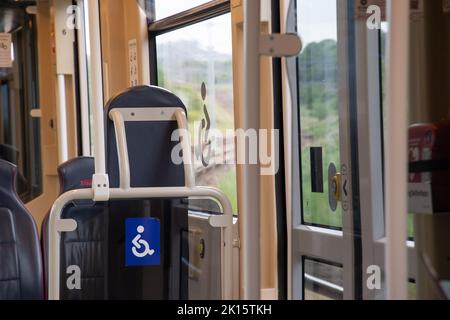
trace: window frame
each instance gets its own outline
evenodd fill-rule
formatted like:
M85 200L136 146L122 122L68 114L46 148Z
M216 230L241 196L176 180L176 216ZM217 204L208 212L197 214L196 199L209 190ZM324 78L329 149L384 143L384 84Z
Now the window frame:
M189 9L167 17L159 20L149 21L148 30L150 61L150 81L151 85L158 85L157 66L157 56L156 37L160 35L211 19L231 12L231 0L213 0L201 5L193 7ZM154 2L151 2L150 12L155 12Z
M311 275L306 272L306 264L308 260L313 263L317 263L326 266L334 267L339 268L342 273L342 277L344 273L344 268L342 264L332 262L321 259L313 258L306 256L302 256L303 284L304 282L303 289L303 296L304 300L310 300L307 297L307 291L306 284L308 281L316 285L322 286L328 290L333 291L336 296L342 296L338 299L334 299L330 297L333 300L343 300L344 292L344 288L337 284L330 282L326 279L322 284L318 280L320 279L314 279L315 277ZM313 290L312 289L311 293L319 293Z
M367 209L361 211L362 231L362 247L363 253L371 251L372 255L364 255L362 266L364 270L372 265L379 265L384 272L389 272L386 268L386 241L385 190L385 138L383 120L383 90L381 44L381 30L369 30L362 24L358 28L357 52L358 78L367 80L367 86L358 89L358 100L364 99L368 102L358 108L364 110L358 114L359 134L359 162L362 166L360 173L367 171L367 175L361 175L359 183L361 187L360 199L361 207ZM407 247L408 278L411 283L417 278L415 244L414 239L404 239ZM386 291L380 293L363 286L363 299L377 299L384 298ZM367 97L377 97L377 99L367 99ZM408 213L405 213L405 219L408 219ZM387 284L383 283L383 287L385 290Z
M153 21L149 20L148 25L149 52L150 66L150 85L158 86L158 70L157 37L163 35L194 25L229 14L232 15L231 11L232 7L231 0L212 0L203 4L202 4L161 19ZM150 19L155 16L155 3L151 0L148 4L148 11L151 12ZM234 216L238 218L239 212L239 205L238 205L235 212L233 212ZM238 182L236 176L236 197L238 197L237 191L238 187ZM237 166L235 165L236 174L237 176ZM204 213L209 213L205 211L201 211Z
M150 77L150 85L158 86L157 40L157 36L208 20L227 14L232 14L232 9L231 0L213 0L206 3L199 5L165 18L148 22L148 34ZM233 256L233 266L234 270L233 283L233 296L236 300L240 297L239 286L240 272L239 268L240 264L240 249L235 246ZM233 221L233 234L235 238L239 238L238 221L239 217L235 215ZM150 1L147 10L155 15L155 5L154 1ZM190 212L213 214L212 212L206 212L202 210L193 210L189 208ZM236 181L236 186L238 189L238 181ZM237 170L235 175L238 175ZM239 211L239 205L237 210ZM234 65L233 70L234 73ZM233 87L234 90L234 82Z
M1 143L4 147L15 149L18 157L6 157L2 159L13 163L17 168L18 181L16 181L18 196L24 203L29 204L41 197L44 192L44 181L43 144L41 133L42 124L40 115L41 109L39 105L40 94L39 90L40 76L41 69L38 63L39 56L38 43L38 25L36 17L25 12L22 5L14 5L10 7L17 11L12 15L24 14L23 19L18 21L19 25L8 31L11 35L11 50L13 54L13 65L9 68L5 68L0 85L3 92L0 99L7 99L6 103L0 107L5 109L0 111L0 121L5 123L0 133ZM2 114L6 110L6 115ZM26 188L21 191L21 187Z
M302 200L300 204L301 207L300 216L301 225L311 227L316 230L322 229L335 231L343 234L344 216L345 211L341 210L341 226L336 226L318 223L312 221L310 222L306 221L305 210L303 199L304 194L303 185L303 172L302 163L303 159L302 154L302 139L299 139L299 158L300 166L299 164L300 186L300 197ZM298 116L297 118L299 133L302 129L301 101L300 94L300 89L297 93L297 100ZM341 112L340 107L342 96L341 90L338 86L336 94L338 100L337 110L339 117ZM338 38L342 36L343 31L341 31L343 23L339 21L339 17L337 16L336 33ZM299 75L300 55L296 62L296 82L298 87L300 84L300 73ZM295 27L297 33L298 32L298 0L291 0L295 2L295 15L296 25ZM337 60L341 56L342 48L338 48L340 44L336 41L337 48L336 49L336 56ZM342 126L339 121L338 125L339 129L340 141L342 141ZM339 11L338 7L338 3L336 3L336 16ZM336 76L339 77L339 69ZM340 155L339 159L341 162L342 158ZM338 202L338 207L340 206L340 202ZM323 179L327 179L325 175ZM337 168L339 173L340 168Z

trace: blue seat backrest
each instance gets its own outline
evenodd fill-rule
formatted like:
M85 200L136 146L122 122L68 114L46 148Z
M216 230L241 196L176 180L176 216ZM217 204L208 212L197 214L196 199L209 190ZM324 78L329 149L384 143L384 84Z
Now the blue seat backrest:
M107 217L104 204L100 203L95 204L91 201L76 201L65 208L62 214L62 218L77 220L77 230L73 232L63 233L61 237L61 282L60 298L64 300L81 300L102 299L106 298L106 288L107 282L106 278L107 232ZM91 188L94 171L94 158L88 157L78 157L59 166L58 171L61 194L69 191L78 189ZM81 289L69 289L66 284L68 276L66 271L69 266L79 266L81 273ZM48 221L49 215L47 215L42 226L42 243L46 264L46 270L48 270Z
M109 297L113 299L172 299L187 298L187 276L180 263L182 252L186 252L187 240L182 238L182 231L188 229L188 211L175 208L183 199L139 199L141 200L112 201L108 202L108 213L110 221L109 238ZM125 123L131 175L131 187L172 187L185 185L183 165L175 165L171 158L172 150L179 143L171 141L172 133L179 128L176 121L140 121ZM107 171L109 175L111 187L119 187L119 170L114 122L109 119L109 112L116 108L173 108L178 107L186 110L182 101L172 93L162 88L150 86L140 86L129 89L110 100L105 109L106 133L106 153ZM137 267L125 267L125 229L125 221L129 218L140 218L150 217L159 219L161 224L161 265L157 266Z
M95 163L93 157L78 157L61 164L58 168L58 174L60 186L60 194L73 190L89 188L93 187L92 186L92 177L94 173L95 169Z
M21 300L40 300L44 298L44 292L42 258L39 245L38 234L35 222L31 215L17 195L16 186L17 168L10 163L0 159L0 300L6 299Z
M155 187L184 186L184 166L174 164L171 158L172 150L179 143L171 141L173 131L178 128L176 121L144 121L140 122L126 122L125 124L130 165L131 187ZM139 86L128 90L114 98L107 104L105 112L106 126L107 166L111 187L118 187L120 182L114 124L109 117L110 111L116 108L171 108L178 107L186 110L182 101L171 92L158 87L146 86Z

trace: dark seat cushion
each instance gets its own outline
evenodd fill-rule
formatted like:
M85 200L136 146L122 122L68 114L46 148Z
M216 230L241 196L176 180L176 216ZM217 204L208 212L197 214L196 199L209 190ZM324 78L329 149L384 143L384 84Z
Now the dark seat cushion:
M82 300L105 299L106 278L107 232L107 217L103 203L95 204L90 201L76 201L65 208L62 214L62 218L76 220L78 226L76 231L61 234L61 283L60 298L64 300ZM78 157L59 166L58 171L61 194L73 190L91 188L94 171L94 157ZM69 266L79 266L81 273L81 290L69 290L66 285L67 277L66 271ZM46 274L48 269L48 238L49 234L48 225L49 214L47 215L42 226L42 245L45 258Z
M0 300L6 299L23 300L38 300L43 299L44 295L43 274L42 259L39 245L38 234L35 222L31 215L19 198L16 191L15 184L17 173L17 168L9 162L0 160Z
M176 121L138 121L134 122L126 122L125 125L130 165L130 182L132 187L156 187L185 186L183 165L174 164L171 158L173 150L179 142L171 141L172 134L178 127ZM179 108L186 109L182 101L171 92L161 88L152 86L137 86L129 89L110 100L105 109L106 129L106 161L111 187L119 187L119 178L118 161L114 123L109 117L110 111L116 108Z

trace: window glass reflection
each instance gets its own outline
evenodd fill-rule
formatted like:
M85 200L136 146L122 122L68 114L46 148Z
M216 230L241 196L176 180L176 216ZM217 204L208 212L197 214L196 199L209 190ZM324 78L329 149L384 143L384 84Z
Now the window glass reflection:
M234 160L234 128L232 60L231 17L229 13L191 26L161 35L156 38L157 50L158 85L170 90L180 97L187 107L189 126L194 148L194 153L197 185L216 186L225 193L231 201L235 212L237 212L236 175ZM204 120L205 126L211 127L208 131L201 127ZM207 145L210 140L211 144Z

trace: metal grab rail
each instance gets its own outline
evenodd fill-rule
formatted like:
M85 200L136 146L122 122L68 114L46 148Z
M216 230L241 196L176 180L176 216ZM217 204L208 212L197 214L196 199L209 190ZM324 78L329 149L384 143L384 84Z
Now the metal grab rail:
M233 217L231 204L225 194L215 188L203 187L195 187L195 180L191 151L190 138L185 136L180 136L183 154L186 187L146 188L130 188L130 171L125 126L125 121L161 120L161 116L164 120L176 120L180 129L184 129L185 135L187 131L187 122L184 110L179 108L123 109L118 108L110 111L110 118L114 121L118 154L120 177L120 188L109 189L109 199L116 199L180 198L188 197L212 198L218 201L222 207L224 214L220 216L211 216L209 222L212 227L223 228L222 237L222 255L224 263L221 276L222 284L222 299L232 299L232 233ZM75 200L81 200L94 199L94 190L83 189L71 191L64 194L57 199L51 210L49 224L50 232L49 247L49 300L60 300L60 248L61 232L71 232L77 230L77 222L71 219L61 219L62 212L66 205Z
M221 216L211 216L208 221L212 227L218 227L223 228L222 237L222 261L224 261L221 275L222 285L222 298L226 300L232 299L232 233L233 217L231 204L225 194L215 188L203 187L196 187L192 188L184 187L167 187L165 188L131 188L127 190L119 189L110 189L110 195L112 199L169 198L182 198L187 197L212 198L218 201L222 207L224 214ZM60 300L60 249L61 233L75 231L77 227L77 223L73 220L69 219L61 219L62 212L66 205L75 200L82 200L93 199L94 193L92 189L79 190L69 191L58 198L51 209L49 223L49 300Z
M125 128L125 122L130 121L177 121L179 137L181 143L185 177L185 187L195 187L195 178L192 155L192 148L190 144L190 137L187 125L187 121L185 111L181 108L152 108L147 110L142 108L130 109L114 108L109 115L110 119L114 122L118 154L120 178L120 189L130 189L130 172L128 152L127 142Z

